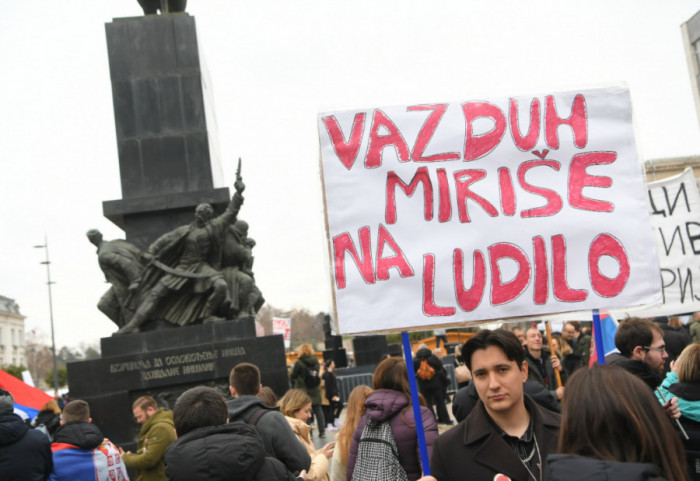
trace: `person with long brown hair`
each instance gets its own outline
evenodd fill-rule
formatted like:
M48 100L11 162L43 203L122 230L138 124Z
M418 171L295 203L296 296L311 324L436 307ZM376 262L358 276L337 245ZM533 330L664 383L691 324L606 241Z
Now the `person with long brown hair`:
M411 395L405 361L401 358L391 357L382 361L375 370L373 381L374 392L369 395L365 402L366 411L360 419L354 432L347 464L347 479L351 479L358 454L358 446L362 432L370 420L378 422L388 421L397 445L399 462L406 472L409 480L413 481L418 479L422 474L421 464L418 454L418 444L416 428L416 423L411 404ZM432 450L432 445L438 434L437 423L432 413L425 405L425 401L421 398L421 415L429 457Z
M596 364L590 369L577 370L569 380L564 397L558 453L547 458L544 479L551 481L568 481L605 479L682 481L686 480L684 451L679 438L660 404L643 381L621 368Z
M345 422L336 437L336 447L333 456L331 466L331 481L346 481L347 477L346 468L353 434L362 415L365 411L364 403L372 390L368 385L359 385L353 389L348 398Z
M299 440L306 448L311 458L311 464L307 474L307 481L329 481L329 460L333 455L335 443L333 442L326 444L320 449L316 449L311 438L311 426L306 423L311 416L312 404L312 400L304 391L296 389L289 389L279 401L280 412L284 414L289 424Z

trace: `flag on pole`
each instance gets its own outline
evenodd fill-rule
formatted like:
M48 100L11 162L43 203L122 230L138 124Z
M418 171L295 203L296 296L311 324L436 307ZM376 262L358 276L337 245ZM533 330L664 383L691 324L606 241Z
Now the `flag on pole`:
M21 380L0 369L0 388L1 388L11 393L15 402L14 407L26 413L30 419L33 419L44 405L53 398L41 390L28 385Z
M600 311L600 322L602 334L603 351L606 356L613 352L619 352L615 345L614 340L618 325L618 323L609 312ZM594 325L590 350L589 367L593 365L598 359L598 352L596 348L596 341L595 325Z

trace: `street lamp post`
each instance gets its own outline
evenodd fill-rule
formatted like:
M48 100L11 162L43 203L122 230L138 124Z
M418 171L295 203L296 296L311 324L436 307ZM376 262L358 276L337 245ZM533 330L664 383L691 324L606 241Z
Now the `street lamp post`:
M45 241L43 245L35 245L34 248L41 248L45 249L46 256L46 260L40 263L46 265L47 273L47 281L49 301L50 318L53 358L53 383L56 397L58 394L58 383L57 360L55 340L54 329L54 325L52 303L52 293L51 286L53 283L51 280L49 255L47 238L45 235Z

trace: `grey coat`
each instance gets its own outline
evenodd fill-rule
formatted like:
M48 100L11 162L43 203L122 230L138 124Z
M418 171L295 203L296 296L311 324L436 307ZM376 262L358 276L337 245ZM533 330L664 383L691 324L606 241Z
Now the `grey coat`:
M286 419L279 411L264 404L261 399L256 396L245 395L233 398L227 401L229 417L229 422L240 421L247 422L251 415L260 408L269 411L258 419L255 427L263 440L267 456L273 457L281 461L290 471L296 475L302 470L308 470L311 463L309 454L304 446L297 438Z

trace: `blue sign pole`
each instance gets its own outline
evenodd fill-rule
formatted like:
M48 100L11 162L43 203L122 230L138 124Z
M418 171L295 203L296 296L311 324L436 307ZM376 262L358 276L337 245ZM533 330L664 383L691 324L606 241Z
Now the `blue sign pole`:
M411 393L411 397L414 416L416 426L417 436L422 467L424 476L430 476L431 474L423 424L422 423L422 416L420 403L415 372L413 368L413 359L411 346L408 332L404 331L402 335L404 353Z
M600 314L598 309L593 309L593 324L595 336L595 343L597 358L597 363L603 365L605 364L605 352L603 342L603 333L601 324L600 319Z

